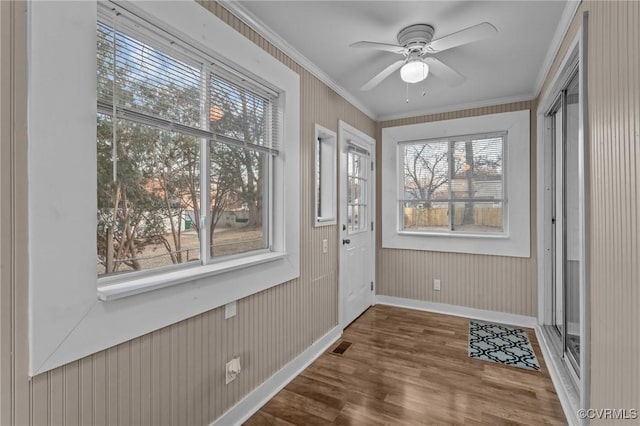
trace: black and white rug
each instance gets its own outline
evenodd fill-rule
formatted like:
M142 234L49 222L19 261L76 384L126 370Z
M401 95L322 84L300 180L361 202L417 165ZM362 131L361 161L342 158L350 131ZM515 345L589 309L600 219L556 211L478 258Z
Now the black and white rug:
M503 325L470 320L469 325L468 356L470 357L492 362L500 363L525 369L539 371L540 367L532 347L526 334L522 329Z

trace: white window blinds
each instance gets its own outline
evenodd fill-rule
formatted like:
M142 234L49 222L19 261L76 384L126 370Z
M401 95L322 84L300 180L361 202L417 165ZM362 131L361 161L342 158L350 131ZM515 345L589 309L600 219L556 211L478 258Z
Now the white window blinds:
M458 231L479 233L488 232L503 232L504 227L503 214L505 198L505 181L503 172L506 148L506 132L472 135L423 141L400 142L398 151L403 171L399 187L399 211L401 215L402 229L419 232L444 231Z
M400 198L401 202L416 201L426 202L435 201L473 201L496 202L503 201L504 195L503 165L505 133L499 133L439 140L403 142L399 144L404 172L403 179L403 194Z
M98 112L122 119L176 132L277 155L280 135L281 113L278 103L278 94L188 45L166 34L159 34L159 29L141 28L139 23L134 24L124 15L102 17L97 26L98 48L97 80Z

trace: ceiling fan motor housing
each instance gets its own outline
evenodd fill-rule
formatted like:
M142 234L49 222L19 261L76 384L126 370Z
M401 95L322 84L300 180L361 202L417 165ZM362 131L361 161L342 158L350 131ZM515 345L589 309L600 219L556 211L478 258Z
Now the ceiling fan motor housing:
M410 50L413 48L420 49L432 41L434 33L434 27L427 24L415 24L404 28L398 33L397 38L399 45L400 45Z

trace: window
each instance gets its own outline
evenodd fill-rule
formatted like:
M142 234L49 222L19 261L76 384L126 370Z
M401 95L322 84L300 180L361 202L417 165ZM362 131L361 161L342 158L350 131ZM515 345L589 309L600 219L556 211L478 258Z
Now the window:
M35 375L182 320L292 280L300 276L300 76L195 2L34 2L29 6L28 103L29 160L28 164L29 282L29 373ZM168 231L169 250L163 244L150 254L134 252L137 259L157 255L161 265L142 265L137 271L127 266L107 274L97 275L98 219L106 223L125 214L142 214L137 226L155 238L180 223L180 250L175 249L172 231ZM211 215L213 201L201 202L218 193L216 173L228 165L227 159L241 156L248 160L237 167L226 213L245 212L252 207L245 199L257 198L256 234L229 245L234 253L222 251L225 234L248 227L241 215L220 216L209 245L211 222L196 213ZM119 42L136 43L139 49L127 48L128 55L139 54L135 79L123 79L124 70L118 70L117 80L129 91L109 91L109 71L99 70L96 58L97 21L103 23L103 43L114 43L109 28L123 35ZM250 137L234 130L234 124L247 117L237 109L217 110L228 92L246 98L253 126ZM119 174L127 196L98 195L98 185L107 190ZM162 62L162 72L153 77L165 79L165 85L152 84L153 68L144 61ZM103 77L96 103L96 75ZM118 263L133 262L130 250ZM258 183L248 186L250 170ZM98 205L105 209L101 219L96 216ZM116 67L105 55L103 63ZM145 240L132 240L136 247ZM189 97L177 98L187 90Z
M368 197L369 190L368 185L369 175L368 173L370 165L369 158L369 153L365 150L355 145L349 144L347 151L347 233L350 235L368 230Z
M314 181L315 185L314 224L316 227L321 226L335 224L337 219L336 210L336 204L337 166L336 133L325 128L315 123L315 170Z
M381 184L382 204L382 246L389 248L525 257L530 255L529 187L530 153L529 110L510 112L392 127L382 128L382 180Z
M434 232L503 233L504 195L503 163L506 133L472 135L435 140L403 142L397 144L404 174L400 174L400 221L402 231L421 232Z
M270 202L272 157L277 156L279 129L277 94L229 71L185 45L180 47L174 42L163 44L152 28L146 30L125 16L112 14L97 23L97 82L98 104L97 127L97 236L98 276L123 275L148 270L201 265L211 259L270 249L269 224L272 216Z

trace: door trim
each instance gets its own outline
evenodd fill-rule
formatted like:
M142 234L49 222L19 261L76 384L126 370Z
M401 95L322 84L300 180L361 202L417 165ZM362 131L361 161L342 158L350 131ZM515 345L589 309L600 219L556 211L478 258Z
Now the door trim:
M348 142L345 136L350 133L362 139L369 145L371 162L373 169L370 178L371 198L369 212L370 221L373 223L370 252L370 260L373 272L372 278L373 284L373 291L371 291L371 303L373 305L376 288L376 231L377 227L376 206L376 191L377 193L376 180L377 167L376 160L376 140L372 137L359 130L345 121L339 120L338 131L338 184L339 190L337 240L338 246L338 326L342 330L346 327L344 315L345 291L344 277L342 275L342 250L341 245L344 220L343 209L346 202L346 187L343 183L343 179L346 172L342 164L341 157L347 148Z

